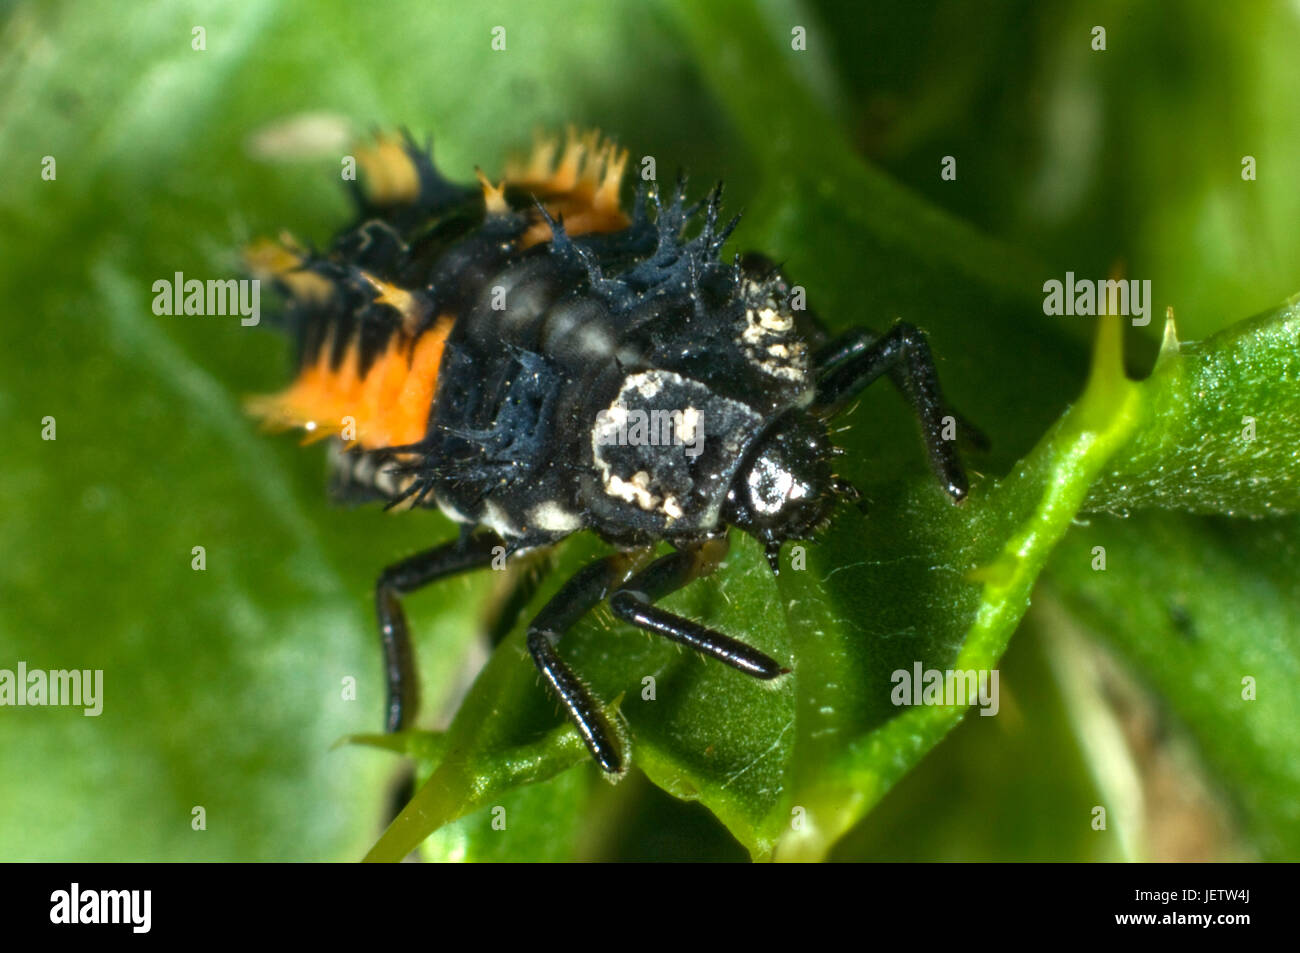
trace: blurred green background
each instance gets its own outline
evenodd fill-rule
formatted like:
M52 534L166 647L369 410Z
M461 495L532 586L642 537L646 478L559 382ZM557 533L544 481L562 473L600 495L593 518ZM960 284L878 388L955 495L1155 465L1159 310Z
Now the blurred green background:
M156 317L150 308L155 279L235 275L242 243L283 228L321 242L350 214L337 169L351 136L400 125L434 136L439 167L461 181L528 144L534 129L593 124L700 183L726 179L729 206L753 211L735 237L824 280L809 296L840 323L886 324L902 300L950 296L963 313L908 316L929 329L950 393L996 440L981 469L1003 474L1081 389L1092 323L1033 314L1045 278L1124 272L1153 282L1156 318L1127 342L1135 375L1151 368L1165 305L1174 305L1182 338L1198 340L1299 290L1300 15L1293 3L726 3L702 15L687 2L347 3L342 1L105 3L45 1L4 4L0 38L0 216L0 408L11 431L0 473L0 667L104 669L105 711L96 719L70 709L0 708L0 860L358 859L379 833L398 763L387 753L332 743L380 724L380 685L369 589L380 567L450 534L441 516L332 508L324 493L324 452L261 436L241 412L240 397L277 388L288 372L288 342L227 317ZM1066 539L1003 663L1003 714L966 720L837 847L837 859L1300 859L1300 804L1278 759L1296 761L1300 746L1187 702L1199 671L1165 664L1151 640L1168 629L1194 642L1277 674L1271 690L1290 693L1300 672L1298 527L1293 517L1254 522L1166 514L1090 518L1090 536ZM900 186L878 225L904 250L942 233L946 269L887 272L784 223L793 194L753 118L768 81L745 54L758 41L789 51L792 24L806 27L807 46L786 65L835 138ZM517 795L541 800L581 786L584 807L531 842L485 844L481 814L442 834L438 857L745 858L745 851L704 808L671 799L638 775L611 789L585 766ZM442 726L485 653L475 636L491 580L456 580L409 601L431 726ZM878 431L904 448L895 479L925 479L906 419ZM1105 580L1079 571L1097 538L1128 571ZM1086 823L1092 805L1107 802L1118 821L1102 836ZM941 157L957 158L957 180L940 180ZM57 419L57 441L40 439L44 417ZM191 569L192 547L206 547L206 570ZM901 419L895 398L867 404ZM1245 155L1256 159L1257 180L1242 181ZM497 25L506 26L507 50L490 47ZM42 179L43 157L56 158L57 178ZM206 809L206 830L192 829L193 807ZM1105 27L1106 50L1093 50L1094 26ZM841 201L828 172L825 201Z

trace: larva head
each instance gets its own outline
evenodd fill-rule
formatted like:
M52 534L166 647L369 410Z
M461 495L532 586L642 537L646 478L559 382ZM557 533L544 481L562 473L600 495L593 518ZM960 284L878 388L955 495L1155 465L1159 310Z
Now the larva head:
M726 521L753 535L765 546L773 571L777 571L777 557L781 544L788 540L809 538L827 523L838 485L830 466L833 449L822 424L813 417L800 411L790 411L778 419L753 443L730 488L723 514Z

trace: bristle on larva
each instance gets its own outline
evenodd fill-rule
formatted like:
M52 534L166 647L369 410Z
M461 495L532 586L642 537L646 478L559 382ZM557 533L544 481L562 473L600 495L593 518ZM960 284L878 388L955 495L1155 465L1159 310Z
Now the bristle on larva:
M476 167L475 173L482 190L486 212L490 216L501 216L509 214L510 209L505 196L505 181L494 187L481 169Z
M620 204L620 190L629 155L628 150L608 139L602 140L598 130L589 130L581 135L570 125L558 163L555 159L559 146L558 139L538 136L529 158L525 162L513 161L506 164L505 185L523 188L535 192L545 205L552 218L563 218L566 232L571 236L590 233L619 231L631 223ZM550 225L542 221L532 226L520 242L524 248L551 239Z
M292 235L284 231L278 239L260 238L249 244L243 251L245 264L251 274L264 281L277 281L283 284L295 299L304 303L320 303L329 299L334 290L333 284L322 275L302 269L307 256Z
M383 206L414 202L419 197L421 186L419 170L408 148L399 138L388 136L379 137L372 145L357 147L354 151L364 176L365 191L369 200L376 205Z
M360 275L377 293L375 301L393 308L400 314L404 333L412 338L422 329L432 310L432 304L426 296L418 292L412 292L378 278L361 269Z

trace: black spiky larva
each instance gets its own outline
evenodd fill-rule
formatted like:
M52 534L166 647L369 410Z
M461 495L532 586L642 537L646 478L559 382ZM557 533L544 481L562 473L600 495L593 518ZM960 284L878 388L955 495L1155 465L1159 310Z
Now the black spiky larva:
M389 685L385 727L395 731L409 725L417 704L411 647L400 596L436 580L551 545L581 530L593 531L617 549L576 573L530 623L527 648L603 770L616 774L625 768L623 746L599 703L557 653L561 636L591 609L606 599L617 619L674 640L759 679L777 679L790 668L743 642L658 608L657 601L718 567L732 526L754 535L765 547L775 573L783 541L809 538L851 488L831 473L827 421L882 373L895 380L918 413L931 464L954 501L964 498L968 484L952 442L942 437L945 408L924 334L902 322L883 335L856 329L831 340L808 311L792 308L788 282L767 259L752 254L723 263L718 254L738 220L720 224L720 184L701 203L687 204L684 181L664 200L654 184L641 183L629 215L619 203L626 153L593 133L565 141L543 141L495 187L480 173L478 187L456 186L435 170L428 147L386 138L360 154L366 186L353 188L360 214L323 252L304 249L287 237L248 249L249 269L276 284L287 300L283 321L297 342L300 372L289 389L251 402L251 409L273 427L301 427L335 445L335 491L348 499L383 499L392 507L435 506L463 527L460 537L383 570L374 593ZM675 550L656 559L649 552L664 540Z

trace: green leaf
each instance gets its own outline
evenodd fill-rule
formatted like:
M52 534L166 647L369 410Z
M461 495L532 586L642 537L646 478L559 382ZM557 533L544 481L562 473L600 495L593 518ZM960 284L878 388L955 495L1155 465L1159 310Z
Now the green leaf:
M548 780L589 759L584 743L570 724L562 724L535 741L518 743L522 726L529 720L510 708L526 707L536 702L530 668L520 665L520 645L503 643L475 682L475 689L461 706L442 744L441 756L429 777L367 856L367 861L400 861L433 831L487 804L517 787Z
M907 550L855 565L844 550L822 579L845 577L822 598L807 590L794 599L804 631L841 633L809 690L801 728L806 741L794 796L817 822L786 834L781 847L786 856L819 858L879 797L965 714L965 707L927 706L900 713L885 706L889 674L921 661L924 668L992 671L1028 604L1034 581L1055 544L1065 534L1095 474L1133 428L1136 388L1123 377L1117 324L1108 323L1104 326L1093 375L1084 395L1011 475L970 497L964 514L931 514L905 507L894 526L872 527L871 533L894 530ZM906 628L889 630L904 621L881 607L890 592L907 592ZM863 704L874 703L875 717L862 718ZM868 661L845 665L854 656Z
M447 746L446 736L442 733L412 730L380 734L366 733L347 736L338 741L335 747L347 744L363 745L407 756L415 760L425 774L430 773L443 759Z
M998 664L1000 707L996 716L985 717L972 713L885 795L871 813L836 845L831 859L919 862L984 861L1068 862L1129 860L1125 837L1113 817L1106 834L1092 829L1092 809L1101 802L1096 780L1090 776L1070 724L1071 703L1062 693L1048 659L1058 633L1045 624L1036 601Z
M1256 517L1295 512L1300 505L1300 296L1279 309L1233 326L1200 343L1178 343L1172 317L1167 323L1164 347L1153 375L1142 383L1142 419L1130 443L1117 453L1114 464L1091 491L1084 509L1124 514L1145 507Z
M1294 688L1300 678L1300 629L1296 624L1300 587L1295 568L1300 562L1300 522L1295 518L1249 521L1154 512L1127 519L1099 516L1074 529L1054 556L1047 574L1048 588L1126 661L1172 716L1189 730L1214 782L1244 822L1253 842L1267 859L1290 859L1300 854L1300 758L1296 757L1300 699ZM1105 570L1096 570L1096 546L1104 549Z

